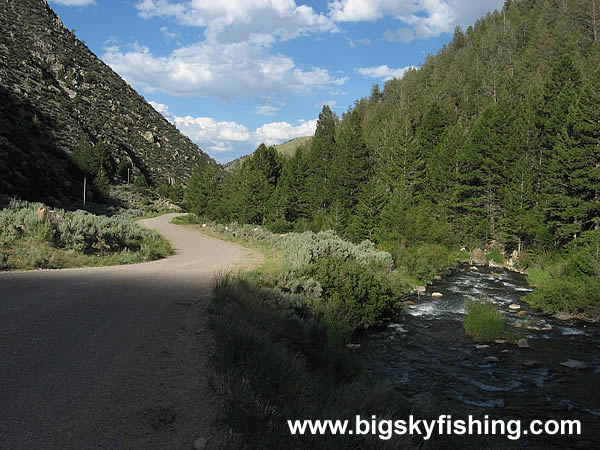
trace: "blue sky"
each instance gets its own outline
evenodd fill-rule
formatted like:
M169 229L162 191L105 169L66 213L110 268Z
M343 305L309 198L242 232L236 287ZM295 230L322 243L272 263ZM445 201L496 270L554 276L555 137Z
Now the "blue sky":
M108 64L184 133L221 164L253 151L259 143L276 144L300 136L313 134L322 104L327 104L340 116L359 98L369 95L373 82L382 85L390 77L400 77L409 66L419 67L428 53L434 53L451 39L455 26L467 27L486 14L502 7L502 0L148 0L49 0L67 28L73 29L95 54Z

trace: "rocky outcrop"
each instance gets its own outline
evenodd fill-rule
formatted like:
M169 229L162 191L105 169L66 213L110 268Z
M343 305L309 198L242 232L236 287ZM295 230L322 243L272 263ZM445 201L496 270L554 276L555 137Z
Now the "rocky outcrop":
M134 170L133 176L143 174L149 181L157 184L170 182L185 183L200 159L209 159L197 146L184 136L109 67L97 58L75 34L67 29L44 0L1 0L0 5L0 22L3 26L0 41L0 192L34 200L49 198L49 203L63 202L70 197L79 197L81 174L68 156L82 138L94 144L102 139L108 148L115 176L118 163L124 160L130 161Z
M472 251L470 259L470 264L476 266L483 266L487 265L487 259L485 253L480 248L476 248Z

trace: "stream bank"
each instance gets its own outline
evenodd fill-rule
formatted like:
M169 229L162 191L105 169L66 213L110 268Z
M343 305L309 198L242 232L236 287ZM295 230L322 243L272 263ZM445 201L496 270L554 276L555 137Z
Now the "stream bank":
M375 378L391 383L423 410L465 419L471 414L477 417L488 415L492 419L520 419L526 424L535 419L545 420L578 419L582 424L582 435L566 437L553 436L525 437L515 442L502 437L493 439L500 448L552 447L557 448L593 448L600 440L600 329L598 325L574 320L564 321L530 311L521 297L531 291L523 275L496 268L473 270L465 267L458 269L443 281L436 282L425 294L415 294L410 299L413 303L404 314L382 331L362 338L358 353L364 369ZM527 340L530 348L522 348L510 343L494 344L481 348L464 335L463 324L467 298L478 299L483 297L492 301L504 312L509 333ZM508 308L512 304L519 304L521 309L513 311ZM441 293L443 297L432 297L433 292Z

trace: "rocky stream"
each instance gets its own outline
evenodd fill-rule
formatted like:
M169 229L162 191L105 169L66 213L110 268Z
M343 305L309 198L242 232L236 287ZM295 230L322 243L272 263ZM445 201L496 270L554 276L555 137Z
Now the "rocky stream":
M534 419L546 420L581 419L582 436L524 436L516 442L501 436L488 441L493 448L598 448L600 441L600 325L570 320L560 320L530 311L521 297L531 290L523 275L505 270L463 267L456 270L451 275L427 288L427 292L414 295L404 315L388 325L385 330L363 337L358 352L365 370L375 378L393 384L421 410L433 414L448 414L457 419L466 419L468 415L493 419L519 419L527 425ZM464 335L463 324L467 298L477 299L487 297L505 313L509 342L478 345ZM514 342L519 339L526 339L528 348L517 346Z

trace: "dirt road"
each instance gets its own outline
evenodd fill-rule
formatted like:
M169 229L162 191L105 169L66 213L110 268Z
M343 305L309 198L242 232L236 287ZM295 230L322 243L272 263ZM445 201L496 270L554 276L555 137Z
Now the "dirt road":
M173 243L175 255L152 263L115 267L0 273L0 448L79 448L83 447L132 448L190 448L197 437L209 439L209 448L220 440L213 422L219 405L210 387L207 366L213 343L206 322L206 308L214 273L233 267L250 267L260 263L262 256L255 252L169 223L174 213L143 221L144 225L159 231Z

